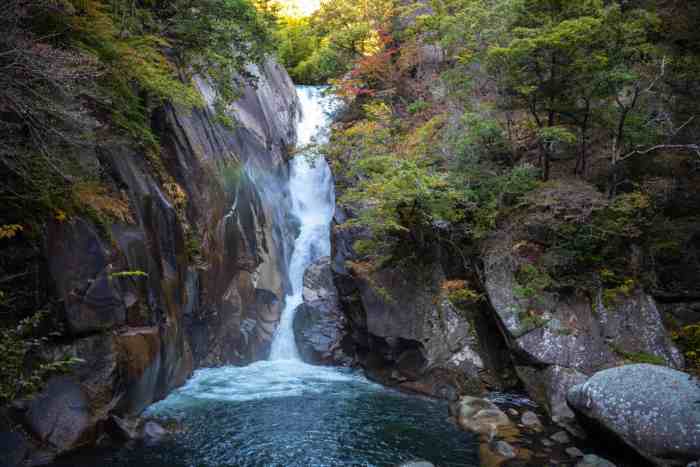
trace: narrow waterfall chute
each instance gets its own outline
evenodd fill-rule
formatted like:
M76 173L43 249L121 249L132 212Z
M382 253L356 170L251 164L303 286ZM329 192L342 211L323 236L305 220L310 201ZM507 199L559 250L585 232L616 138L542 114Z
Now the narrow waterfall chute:
M330 254L330 225L335 209L334 185L330 168L323 157L315 157L311 154L298 154L291 162L289 189L292 199L292 214L299 220L299 233L294 242L291 259L288 270L291 292L285 299L285 306L271 346L270 360L300 360L296 345L293 328L294 315L299 305L303 304L303 279L306 269L317 259ZM313 143L322 143L327 136L333 102L332 98L323 97L323 88L313 87L299 87L298 92L301 103L301 118L298 128L299 143L302 148Z

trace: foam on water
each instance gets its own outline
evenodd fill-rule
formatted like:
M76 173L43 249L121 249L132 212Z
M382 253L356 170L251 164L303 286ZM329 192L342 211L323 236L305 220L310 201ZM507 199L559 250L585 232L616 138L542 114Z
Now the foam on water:
M285 306L272 344L270 356L270 360L298 360L299 356L294 337L293 322L296 309L303 301L302 297L304 272L312 262L319 258L330 254L330 223L334 213L335 205L334 186L331 172L324 158L306 154L297 155L291 162L289 189L292 199L292 214L299 220L300 226L299 236L295 239L288 271L292 292L286 297ZM332 98L324 97L322 88L314 87L299 87L298 92L301 104L301 119L298 126L299 145L303 147L315 142L322 143L327 136L333 102Z
M381 386L368 381L358 373L334 368L315 366L292 360L260 361L244 367L228 367L204 369L198 370L185 386L178 390L166 400L151 406L149 413L156 414L161 410L189 404L195 399L239 402L273 398L280 398L313 394L322 394L339 383L347 384L348 390L362 385L364 390L382 390Z

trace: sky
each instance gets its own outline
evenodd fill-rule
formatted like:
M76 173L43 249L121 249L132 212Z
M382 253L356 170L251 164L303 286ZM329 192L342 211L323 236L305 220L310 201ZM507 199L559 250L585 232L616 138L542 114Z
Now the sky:
M288 13L290 14L294 13L298 14L309 15L319 8L320 0L283 0L279 2L284 6L289 8Z

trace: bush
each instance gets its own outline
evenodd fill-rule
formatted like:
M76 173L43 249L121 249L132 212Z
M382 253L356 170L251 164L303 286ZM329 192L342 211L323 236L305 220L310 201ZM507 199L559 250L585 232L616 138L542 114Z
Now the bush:
M69 371L72 366L83 361L76 358L68 358L58 361L43 363L31 362L31 353L43 344L48 339L36 337L38 328L47 315L47 312L39 312L23 320L15 327L0 330L0 406L5 404L19 397L26 397L40 389L42 384L49 375Z

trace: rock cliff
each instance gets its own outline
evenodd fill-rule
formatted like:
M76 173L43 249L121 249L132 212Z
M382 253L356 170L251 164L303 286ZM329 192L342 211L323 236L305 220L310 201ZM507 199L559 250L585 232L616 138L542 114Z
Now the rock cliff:
M298 102L294 86L284 69L271 60L261 67L250 69L259 78L255 87L250 86L228 112L235 123L232 128L219 123L210 108L187 110L165 104L152 115L152 125L160 141L160 155L145 154L115 139L101 139L83 155L86 163L98 164L106 182L129 199L132 222L102 226L83 218L57 219L49 227L45 242L46 276L53 308L66 330L58 343L43 350L43 358L73 356L83 360L69 376L52 378L44 391L31 401L16 403L11 418L21 424L38 446L33 455L40 461L96 441L115 419L136 415L185 381L195 368L202 365L241 364L265 357L286 290L287 230L294 228L285 217L287 199L287 150L295 144ZM205 99L211 93L206 82L198 82Z

